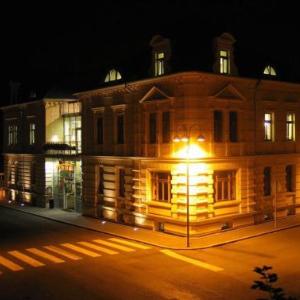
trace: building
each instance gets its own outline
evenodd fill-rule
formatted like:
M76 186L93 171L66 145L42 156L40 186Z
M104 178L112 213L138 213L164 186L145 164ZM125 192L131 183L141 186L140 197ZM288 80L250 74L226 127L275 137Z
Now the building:
M279 217L300 213L300 105L300 84L278 81L276 67L267 63L261 71L262 77L258 79L240 77L234 58L234 37L226 32L214 40L214 61L212 65L213 72L194 71L172 72L172 52L170 40L157 35L151 40L152 60L149 78L127 82L119 69L113 68L109 70L103 80L105 84L99 88L76 93L69 97L57 98L46 97L42 100L2 108L5 122L4 148L6 197L12 201L28 202L34 205L45 206L54 198L54 206L78 211L87 216L102 218L116 222L184 235L189 221L189 233L194 234L205 234L271 220L275 213Z

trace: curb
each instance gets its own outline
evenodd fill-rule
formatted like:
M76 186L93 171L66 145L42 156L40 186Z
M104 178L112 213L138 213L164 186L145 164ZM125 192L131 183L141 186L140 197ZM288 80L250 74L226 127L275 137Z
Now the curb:
M209 244L205 246L192 247L186 248L188 247L179 247L163 246L155 243L129 237L119 234L108 232L101 230L65 221L50 217L45 216L32 212L25 211L18 208L13 207L0 204L0 207L17 211L26 214L34 215L34 216L49 220L79 228L101 233L133 241L160 248L174 250L200 250L205 249L222 246L224 245L233 243L269 234L293 228L300 226L300 223L287 226L280 228L275 228L271 230L266 231L255 234L229 240L222 242L217 243Z

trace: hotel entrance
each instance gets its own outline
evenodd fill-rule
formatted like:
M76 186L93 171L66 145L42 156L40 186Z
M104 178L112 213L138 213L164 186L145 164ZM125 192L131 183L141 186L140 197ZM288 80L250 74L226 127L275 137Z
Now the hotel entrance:
M46 198L54 200L54 207L72 211L81 212L81 203L82 193L81 189L82 185L81 172L81 160L66 160L50 158L47 158L46 163L45 172L46 170Z

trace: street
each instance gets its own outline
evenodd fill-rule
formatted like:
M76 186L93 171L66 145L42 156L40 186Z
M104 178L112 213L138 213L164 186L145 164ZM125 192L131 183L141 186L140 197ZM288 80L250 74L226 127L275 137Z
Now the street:
M254 266L273 265L273 271L279 275L278 286L282 287L289 294L300 297L300 264L299 260L300 238L300 228L298 227L227 245L203 250L183 250L177 251L159 248L64 224L0 207L0 300L21 299L27 300L38 299L144 299L253 299L267 295L250 289L254 279L258 280L259 276L253 272Z

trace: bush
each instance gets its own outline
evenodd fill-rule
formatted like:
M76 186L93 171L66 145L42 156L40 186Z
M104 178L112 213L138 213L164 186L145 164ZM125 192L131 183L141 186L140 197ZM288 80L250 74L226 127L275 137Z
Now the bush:
M253 270L260 275L261 275L260 280L255 280L253 285L250 287L253 289L257 289L265 292L269 294L269 298L263 298L259 300L265 300L269 299L274 300L298 300L295 298L290 296L286 296L282 288L278 287L274 287L273 284L277 282L278 278L277 274L276 273L272 273L269 271L273 268L270 266L263 266L262 268L258 267L257 267Z

